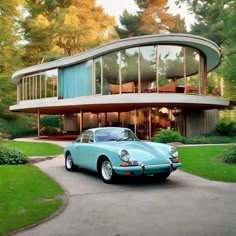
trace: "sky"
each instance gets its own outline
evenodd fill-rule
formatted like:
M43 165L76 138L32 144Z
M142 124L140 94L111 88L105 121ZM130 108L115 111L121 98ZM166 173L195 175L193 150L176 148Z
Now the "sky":
M136 9L137 11L138 9L134 1L135 0L96 0L97 5L101 5L104 9L104 10L107 14L115 16L117 20L118 23L119 21L119 17L123 12L126 8L130 13L135 13ZM169 11L170 13L175 15L179 14L182 16L180 17L185 17L185 20L187 27L188 30L190 26L194 21L194 17L188 13L190 12L187 11L187 7L183 7L179 9L175 4L173 0L169 3L170 10L169 8Z

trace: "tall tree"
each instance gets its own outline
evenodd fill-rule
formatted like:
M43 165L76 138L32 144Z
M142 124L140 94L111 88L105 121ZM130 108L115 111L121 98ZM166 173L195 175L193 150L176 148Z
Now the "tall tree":
M174 26L175 22L175 17L167 12L168 8L167 4L169 0L134 0L139 8L139 10L135 14L131 14L125 10L121 16L120 15L120 20L121 26L116 26L115 28L117 33L119 34L120 38L125 38L135 36L150 34L154 33L167 32L170 28Z
M168 11L169 7L167 6L168 0L135 0L135 1L140 9L140 11L141 19L144 24L142 25L142 29L148 30L153 33L157 33L164 32L168 31L174 24L174 20L175 20L174 16L170 14L166 11Z
M184 18L182 18L179 14L175 16L175 21L173 25L169 27L171 28L168 30L172 33L187 33L187 30Z
M236 88L236 2L234 2L232 10L227 16L228 17L227 19L226 26L224 31L226 36L226 40L223 46L223 60L221 73L223 76L225 81L226 91L225 95L236 101L236 92L235 94Z
M222 58L221 66L215 71L216 75L215 78L219 78L219 75L223 76L224 82L224 96L231 97L229 98L235 99L236 81L236 59L235 55L236 51L236 31L235 27L236 23L235 17L236 13L236 2L232 0L178 0L177 4L187 3L189 7L195 14L196 22L191 29L191 33L197 34L212 40L218 44L221 48ZM218 79L218 86L222 86L220 84L222 80Z
M232 6L234 1L230 0L179 0L175 2L178 4L186 3L191 11L195 14L196 23L192 25L191 29L191 33L197 34L212 40L221 46L224 43L226 35L225 34L225 28L227 20L228 15L232 10Z
M22 24L25 34L27 57L24 59L30 64L40 63L43 61L49 61L65 55L72 55L83 51L95 46L97 46L110 40L116 36L113 27L115 23L115 18L105 14L102 7L96 6L94 0L63 0L59 1L53 0L27 0L26 9L27 15Z
M0 92L0 117L8 110L9 105L11 105L15 99L15 88L11 80L11 76L13 72L21 65L19 45L16 44L20 38L17 29L17 20L20 13L18 8L21 1L11 0L6 1L0 1L0 27L1 31L0 36Z
M149 34L149 31L142 30L141 27L143 24L139 15L137 14L132 14L130 13L126 10L125 9L122 15L121 15L119 19L122 26L123 27L117 26L119 25L115 26L115 29L118 34L120 38L125 38L142 35Z

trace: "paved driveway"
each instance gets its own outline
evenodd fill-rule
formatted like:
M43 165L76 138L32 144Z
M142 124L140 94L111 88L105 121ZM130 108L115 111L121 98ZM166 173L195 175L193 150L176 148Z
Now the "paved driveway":
M50 160L41 162L37 164L40 168L66 189L69 197L69 203L63 213L49 221L39 225L31 229L17 234L17 236L130 236L228 236L236 236L236 184L232 183L223 183L206 180L177 170L166 181L160 182L154 182L151 178L143 179L130 179L126 181L122 180L116 185L109 185L105 184L93 174L85 172L67 172L64 167L64 160L62 156Z

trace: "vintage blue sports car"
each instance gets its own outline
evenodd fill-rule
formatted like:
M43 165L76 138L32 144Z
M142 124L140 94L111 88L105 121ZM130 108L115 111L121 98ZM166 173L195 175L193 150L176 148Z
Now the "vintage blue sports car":
M147 141L142 141L137 138L133 131L127 128L115 127L105 127L101 128L97 128L89 129L81 133L75 141L64 149L65 161L65 166L68 171L72 171L76 169L83 168L97 172L98 172L105 183L112 183L118 175L129 176L152 175L160 179L164 179L168 177L172 171L176 170L181 164L178 158L178 153L175 147L169 145Z

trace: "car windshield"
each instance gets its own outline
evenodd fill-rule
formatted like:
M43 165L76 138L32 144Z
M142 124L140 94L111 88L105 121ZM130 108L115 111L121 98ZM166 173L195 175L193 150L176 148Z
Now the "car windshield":
M114 129L110 128L112 129L101 129L96 131L95 134L95 138L96 142L113 141L131 141L138 140L138 139L134 133L131 130L127 129Z

